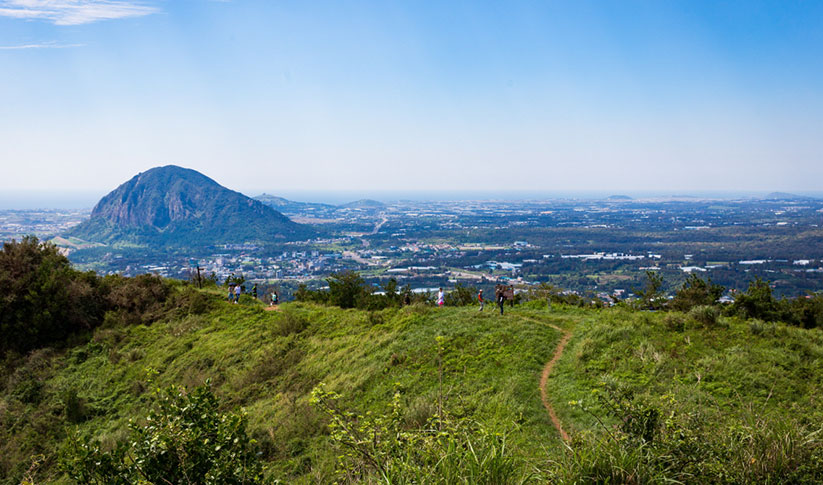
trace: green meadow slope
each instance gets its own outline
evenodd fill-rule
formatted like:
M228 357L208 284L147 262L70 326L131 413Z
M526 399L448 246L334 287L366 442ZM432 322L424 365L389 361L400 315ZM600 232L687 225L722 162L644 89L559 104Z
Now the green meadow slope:
M507 436L509 451L528 479L566 483L662 483L670 480L727 483L813 483L823 472L819 423L823 417L823 332L721 317L707 326L678 313L661 314L617 309L544 308L541 302L526 303L498 316L491 308L480 314L476 307L440 308L420 305L372 312L290 302L274 312L244 296L239 306L225 303L213 292L211 308L200 313L184 312L152 324L98 328L89 340L65 351L39 350L32 353L4 379L0 405L0 484L16 484L38 454L44 458L36 473L37 482L67 482L56 466L59 447L71 428L109 444L125 437L127 421L145 416L157 388L178 384L193 388L209 379L224 408L246 410L251 433L259 445L270 476L286 483L330 483L335 480L339 451L329 439L328 416L309 403L312 390L320 384L342 395L341 405L359 413L384 413L396 392L400 392L404 421L409 428L422 427L436 412L440 394L450 415L475 419L488 429ZM572 333L571 339L547 381L547 393L572 441L565 447L541 401L539 381L563 334L558 328Z
M289 482L332 481L336 456L328 444L325 416L308 404L310 393L319 383L343 395L343 403L358 411L384 412L395 391L400 390L410 424L422 424L435 412L439 391L439 364L442 360L442 393L448 409L457 416L470 416L502 431L511 431L512 443L527 460L537 462L544 456L544 448L559 441L539 398L538 383L541 370L552 353L560 333L541 322L565 325L568 318L521 309L499 317L489 309L481 315L476 308L438 308L417 306L373 312L358 311L296 303L281 305L281 311L265 311L263 306L244 299L246 304L236 305L220 302L208 313L131 327L98 329L89 342L65 353L37 351L10 377L0 407L2 418L0 454L4 474L11 479L29 465L32 454L44 453L52 465L54 452L70 425L110 443L123 436L128 420L145 415L154 389L172 384L196 386L208 379L227 408L243 407L247 411L253 436L258 440L273 475ZM66 414L70 395L79 409L71 419ZM436 336L444 336L442 353L438 354ZM28 397L23 391L28 387L40 387Z

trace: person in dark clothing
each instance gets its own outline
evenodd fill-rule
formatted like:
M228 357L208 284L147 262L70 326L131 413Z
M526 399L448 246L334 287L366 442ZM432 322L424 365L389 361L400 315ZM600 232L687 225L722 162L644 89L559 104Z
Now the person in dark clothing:
M499 307L501 316L503 314L503 310L505 299L505 292L504 287L498 284L495 288L495 300Z

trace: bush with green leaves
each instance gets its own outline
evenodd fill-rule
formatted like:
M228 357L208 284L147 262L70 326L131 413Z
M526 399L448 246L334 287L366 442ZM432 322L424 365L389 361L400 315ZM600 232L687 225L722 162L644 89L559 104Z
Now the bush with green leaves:
M758 277L750 283L746 292L736 296L733 304L730 309L730 312L746 319L756 318L767 321L775 321L780 319L780 314L778 306L778 301L773 297L772 290L768 282Z
M332 274L327 280L329 287L329 300L331 304L344 308L355 308L372 293L363 279L357 272L351 271L345 271Z
M164 317L167 309L166 302L173 292L171 282L153 274L143 274L131 278L114 275L109 275L103 278L108 312L106 316L107 324L133 325L151 323Z
M415 303L426 303L429 295L423 294L415 294L408 285L400 289L395 278L390 278L384 286L382 292L375 292L376 287L369 285L356 271L344 271L342 272L334 273L326 280L329 286L328 290L319 289L313 290L308 288L307 284L300 284L294 294L295 300L300 301L318 303L337 306L344 309L355 308L367 310L381 310L392 307L400 307L404 302Z
M664 300L663 283L663 279L661 275L651 270L645 271L646 281L644 288L640 289L635 289L635 293L639 296L636 304L639 309L652 310L659 309L662 305Z
M711 328L717 326L720 315L720 311L716 306L703 305L692 307L688 314L690 318L706 328Z
M311 403L326 413L329 419L330 440L338 449L338 480L343 483L369 483L404 484L424 483L432 484L514 484L527 482L535 477L522 469L523 465L507 446L505 434L491 432L475 421L454 418L443 410L427 419L422 427L410 426L404 416L400 393L396 392L386 413L359 414L345 409L340 405L341 395L327 390L321 384L312 391Z
M682 314L677 312L667 313L663 319L663 324L666 329L675 332L683 332L686 327L686 320Z
M598 393L597 405L591 408L575 403L594 415L601 428L575 434L559 458L551 460L548 475L549 482L559 484L600 483L638 483L765 484L814 484L823 481L823 430L819 423L806 417L795 418L777 413L771 414L749 408L740 420L727 421L700 408L687 408L670 397L663 408L650 405L636 395L631 388L615 381L607 381ZM606 414L602 417L595 415L595 409ZM607 424L610 417L617 425Z
M673 299L669 301L667 306L672 309L685 312L696 306L707 305L714 305L722 295L725 290L723 286L717 285L712 282L711 278L704 280L692 272L681 287L676 293Z
M789 323L809 329L812 328L823 328L823 295L817 294L798 298L791 300L781 300L784 307L783 314L784 320Z
M462 284L457 283L452 291L451 291L446 294L445 304L451 306L467 306L477 303L477 296L478 292L476 288L463 286Z
M189 392L174 386L157 393L155 406L144 421L131 421L129 425L129 438L114 445L113 449L106 451L101 442L80 436L76 431L67 438L61 454L60 467L71 479L82 484L140 484L144 483L171 484L248 484L263 483L263 467L256 450L255 442L247 433L247 419L245 414L219 412L219 400L212 392L208 383Z
M61 342L71 334L93 328L101 323L105 309L105 303L101 295L99 279L94 273L84 273L74 270L66 257L60 254L53 244L41 242L35 237L28 236L19 241L5 242L0 253L0 342L0 354L10 350L22 353L32 349Z

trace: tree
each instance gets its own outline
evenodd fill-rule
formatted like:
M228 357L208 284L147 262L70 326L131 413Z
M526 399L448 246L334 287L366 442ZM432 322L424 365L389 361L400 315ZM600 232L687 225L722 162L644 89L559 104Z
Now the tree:
M415 302L415 296L416 296L412 290L410 285L406 284L402 289L400 293L400 296L402 304L410 304Z
M477 291L475 287L466 287L459 283L457 283L454 289L446 295L446 304L449 306L465 306L475 304Z
M823 327L823 295L810 295L806 297L801 297L791 300L782 300L783 306L785 306L783 313L787 322L807 328Z
M0 352L11 350L21 352L60 341L75 332L92 328L100 324L106 308L100 290L99 278L92 272L84 273L73 270L67 258L60 254L53 244L41 242L34 236L26 236L19 242L14 240L4 243L0 255L0 337Z
M234 275L233 273L228 277L226 278L225 283L226 286L243 285L246 281L244 276L242 274L240 275Z
M733 305L732 304L731 312L745 318L756 318L768 321L775 321L780 318L777 300L774 299L769 283L759 277L751 281L746 292L737 296Z
M344 308L356 308L371 292L367 286L365 281L357 272L351 271L345 271L332 274L327 280L329 287L329 300L331 304Z
M658 309L660 306L663 293L662 289L663 281L663 277L651 270L646 270L646 284L644 290L635 290L639 297L639 305L641 309Z
M384 287L385 296L388 301L390 305L397 305L400 300L400 295L398 292L398 284L396 279L392 277L388 281Z
M681 288L676 293L674 298L670 301L669 305L672 309L685 312L696 306L712 305L716 303L726 289L722 286L713 284L710 277L706 281L692 273L683 284Z
M129 439L117 442L111 451L105 451L100 442L80 437L76 432L68 437L61 452L60 467L71 479L84 484L135 484L139 483L188 484L246 484L263 483L263 466L257 454L255 443L246 433L247 419L244 414L224 413L219 412L219 403L208 382L189 393L178 387L173 386L158 393L155 406L141 425L134 421L129 423Z

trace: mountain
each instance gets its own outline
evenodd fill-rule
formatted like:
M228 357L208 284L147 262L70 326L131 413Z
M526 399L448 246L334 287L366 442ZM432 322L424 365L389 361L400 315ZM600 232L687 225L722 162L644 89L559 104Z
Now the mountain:
M340 206L341 208L364 209L383 209L387 206L382 202L370 199L362 199L355 201L344 204Z
M259 201L223 187L210 178L194 170L170 165L151 169L137 175L101 199L93 209L90 219L70 230L66 235L96 242L160 245L178 245L281 241L301 239L311 236L314 232L310 227L293 222L284 215Z
M307 211L324 210L332 210L336 209L336 206L328 204L304 202L293 201L280 197L264 193L253 198L254 199L283 212L296 213L302 213Z
M814 198L806 196L788 193L782 192L772 192L764 197L765 200L772 200L795 201L801 201L814 200Z

